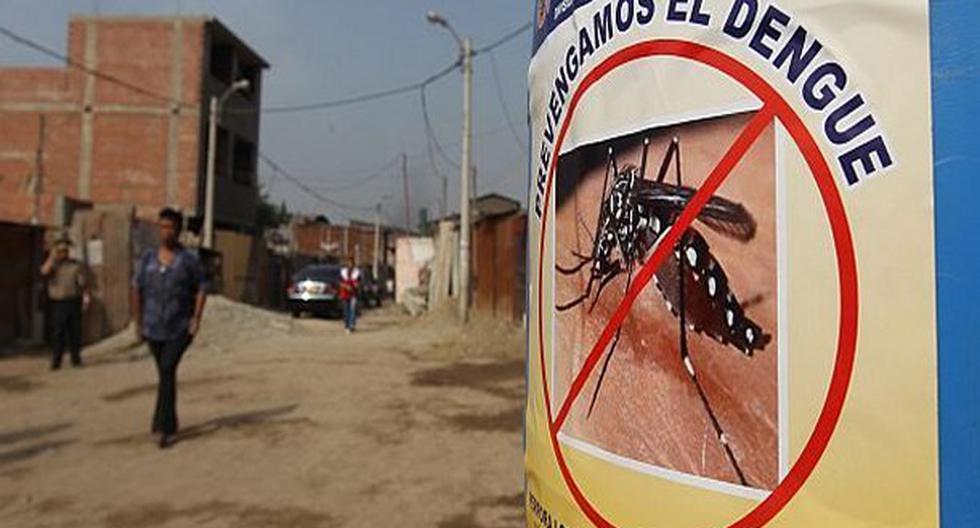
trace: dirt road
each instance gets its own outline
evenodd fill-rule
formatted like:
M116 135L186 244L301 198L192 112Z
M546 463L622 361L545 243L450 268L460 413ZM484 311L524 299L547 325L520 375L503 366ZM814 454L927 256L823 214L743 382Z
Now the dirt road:
M160 451L153 443L148 430L155 393L155 370L143 347L129 347L130 336L120 335L86 351L87 368L49 373L45 357L0 358L0 525L31 527L344 527L410 526L455 528L521 526L523 520L521 438L524 379L523 342L516 329L481 321L468 336L447 328L437 316L415 321L390 308L366 314L356 335L344 335L339 322L309 319L295 320L214 298L207 309L203 331L180 365L178 399L182 433L176 446Z

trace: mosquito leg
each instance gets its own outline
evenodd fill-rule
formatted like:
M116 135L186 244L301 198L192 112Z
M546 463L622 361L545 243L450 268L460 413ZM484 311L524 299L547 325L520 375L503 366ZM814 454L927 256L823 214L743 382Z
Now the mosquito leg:
M674 160L675 162L677 182L678 182L678 186L682 186L681 179L681 152L679 144L680 139L674 136L672 145L675 147L676 153Z
M606 196L606 190L608 186L610 177L610 170L614 178L619 175L618 165L615 158L613 154L613 149L610 147L608 151L609 158L609 162L607 168L603 189L603 200Z
M607 167L603 185L603 189L596 221L596 228L594 236L589 231L582 218L581 215L577 215L579 221L592 238L592 256L587 256L572 250L573 255L580 259L580 262L572 268L564 268L556 265L556 270L565 275L571 275L576 273L582 269L586 264L595 260L595 254L599 241L600 230L605 214L605 196L609 178L609 173L615 162L612 150L610 147L608 155ZM567 303L556 306L556 310L560 312L569 310L579 305L589 298L595 279L595 275L591 275L586 290L581 296Z
M643 146L641 162L640 173L640 179L644 179L646 172L647 160L649 145L649 137L645 137L643 141Z
M671 162L675 155L679 155L679 139L675 137L672 141L666 152L659 169L656 181L659 183L663 182L665 178Z
M623 270L618 260L615 263L615 269L604 277L600 283L598 290L588 310L590 314L595 307L604 289L609 283L623 272Z
M679 273L679 300L678 313L680 336L680 355L686 371L694 385L719 441L723 448L741 484L746 487L748 483L729 443L726 435L710 403L698 377L688 350L685 296L685 264L683 250L686 237L682 237L679 247L681 247L681 257L678 261Z
M608 184L610 167L615 164L611 147L609 150L609 159L603 185L602 198L599 204L599 210L596 221L597 223L594 235L588 228L580 214L576 213L578 221L592 240L592 255L588 256L572 250L573 255L580 259L580 262L575 266L571 268L564 268L556 265L556 270L565 275L570 275L578 272L587 264L595 260L595 255L599 240L600 230L604 218L606 214L605 207L605 195ZM570 308L584 301L589 296L588 289L585 294L568 305L563 305ZM590 278L589 286L591 287L593 278Z
M581 304L590 297L593 286L596 279L596 275L590 275L589 281L588 281L585 292L579 297L567 303L558 305L555 306L556 311L561 312L567 311Z
M556 311L561 312L567 311L581 304L588 298L589 294L587 291L586 293L579 297L567 303L558 305L555 306Z
M573 252L573 255L580 258L580 262L574 266L570 268L565 268L559 265L556 265L556 271L564 275L572 275L579 272L585 266L594 260L590 257L583 257Z
M600 389L610 361L615 351L622 332L622 322L618 327L605 358L595 387L591 399L587 414L587 418L591 417L597 398ZM627 264L627 278L625 290L627 293L631 285L633 270L633 264Z
M595 240L597 238L593 234L592 230L588 227L585 221L580 212L576 213L577 219L579 223L581 228L584 229L589 239Z

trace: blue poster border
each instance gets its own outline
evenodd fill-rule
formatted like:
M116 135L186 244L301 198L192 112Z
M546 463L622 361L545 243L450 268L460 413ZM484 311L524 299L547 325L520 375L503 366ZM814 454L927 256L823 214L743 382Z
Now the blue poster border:
M976 27L980 20L980 0L931 0L930 7L934 151L934 186L936 221L936 261L939 382L940 484L941 527L946 528L972 528L980 526L980 422L980 271L976 267L980 260L980 42L976 37Z

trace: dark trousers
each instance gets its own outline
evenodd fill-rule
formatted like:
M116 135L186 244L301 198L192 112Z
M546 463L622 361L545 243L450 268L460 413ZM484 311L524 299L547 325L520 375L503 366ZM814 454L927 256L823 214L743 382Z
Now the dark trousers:
M178 422L176 410L176 373L179 362L190 342L188 337L167 341L148 341L149 347L154 357L159 376L157 400L152 423L152 432L170 435L175 434L178 429Z
M52 369L60 368L65 348L69 349L72 365L81 366L82 302L81 298L60 300L52 300L50 306L51 310L53 337Z

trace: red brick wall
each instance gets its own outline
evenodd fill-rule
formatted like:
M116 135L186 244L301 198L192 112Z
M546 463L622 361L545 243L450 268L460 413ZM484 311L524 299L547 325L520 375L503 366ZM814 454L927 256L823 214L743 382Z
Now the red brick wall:
M5 101L69 102L75 102L80 96L80 87L67 70L58 68L10 68L2 70L0 77L0 100Z
M78 150L80 123L79 115L67 113L45 113L43 140L39 135L42 114L38 112L0 112L0 220L27 224L34 212L35 200L33 193L33 180L39 169L42 173L41 182L42 195L39 205L39 219L41 223L51 223L55 196L60 193L69 196L74 196L77 190ZM38 167L38 152L40 148L42 154L40 167Z
M166 20L138 22L125 20L107 20L90 23L88 19L74 19L69 23L83 27L82 34L89 26L96 31L95 43L97 62L96 66L99 70L142 87L168 99L171 91L171 51L174 35L173 22ZM102 79L97 79L95 85L95 104L124 104L138 106L167 106L165 100L140 93ZM192 28L184 27L184 34L193 33ZM201 51L199 42L196 50L199 55ZM190 43L185 38L185 47Z
M43 154L43 180L40 217L42 224L53 224L56 194L100 204L135 204L139 216L153 216L163 205L178 205L188 213L197 212L206 116L205 100L206 18L180 18L182 37L177 45L175 18L105 17L74 17L69 21L68 56L78 63L86 62L87 30L94 30L95 69L169 99L172 95L173 54L180 50L176 63L180 69L179 99L185 103L176 116L176 172L172 200L167 196L170 135L170 122L174 109L170 102L95 78L91 108L85 109L86 73L70 68L0 68L0 221L29 222L34 208L31 180L36 171L36 153L38 149L38 124L42 113L46 120ZM91 167L88 197L80 194L80 173L85 150L82 140L86 111L91 112ZM254 204L223 204L219 195L216 210L236 209ZM251 198L247 192L238 201Z
M294 225L293 232L296 253L313 257L337 259L338 263L344 261L347 256L357 257L357 265L373 265L374 251L374 229L361 226L353 226L329 225L311 223ZM336 249L326 254L322 249L321 243L329 245ZM384 244L384 238L378 242ZM345 230L346 234L346 248L345 244Z
M181 101L187 105L179 110L177 125L176 193L173 200L168 200L167 193L169 129L172 106L169 101L137 92L103 80L96 80L94 89L96 114L93 125L91 200L97 203L123 203L135 205L139 216L152 216L162 205L177 205L189 212L194 212L197 206L201 123L200 117L204 32L203 19L182 19L180 54L177 62L182 82L178 93ZM177 30L173 19L96 19L76 18L70 22L73 46L72 55L84 59L85 33L87 26L95 29L97 69L168 98L172 97L172 55L175 51ZM136 114L119 112L120 105L147 111Z

